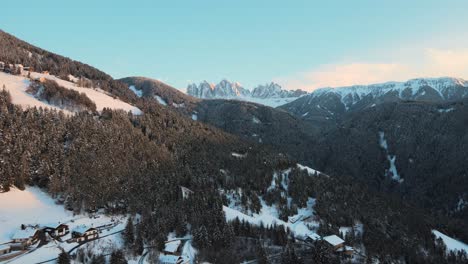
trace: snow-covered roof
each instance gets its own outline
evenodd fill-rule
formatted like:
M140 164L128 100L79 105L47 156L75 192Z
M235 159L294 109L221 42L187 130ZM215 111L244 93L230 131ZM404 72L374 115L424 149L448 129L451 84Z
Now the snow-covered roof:
M161 263L173 263L175 264L181 257L182 256L178 256L169 254L160 254L159 259Z
M12 239L24 239L32 237L36 233L37 229L33 228L28 228L24 229L20 229L15 232L12 237Z
M354 251L354 248L350 246L344 246L346 247L342 247L336 250L337 252L350 251Z
M93 229L93 227L89 227L85 225L81 225L76 227L71 231L82 234L89 230L89 229Z
M329 236L323 237L324 240L330 244L334 246L336 246L345 242L345 241L336 235L331 235Z
M181 243L181 240L176 240L168 242L165 244L165 248L164 251L166 252L175 253L178 249Z
M0 245L0 249L1 251L10 249L10 246L8 245Z

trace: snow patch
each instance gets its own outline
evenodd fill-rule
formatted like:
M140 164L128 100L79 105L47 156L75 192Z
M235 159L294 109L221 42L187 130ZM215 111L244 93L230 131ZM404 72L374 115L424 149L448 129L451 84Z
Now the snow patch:
M131 91L135 93L138 97L142 97L143 93L143 91L141 90L135 89L137 88L133 85L130 85L129 88Z
M166 101L164 99L157 95L155 95L156 100L157 98L158 103L164 106L167 106L168 105Z
M468 253L468 245L458 240L452 238L436 230L432 230L432 232L435 236L437 238L441 238L446 246L448 251L459 251L463 250Z

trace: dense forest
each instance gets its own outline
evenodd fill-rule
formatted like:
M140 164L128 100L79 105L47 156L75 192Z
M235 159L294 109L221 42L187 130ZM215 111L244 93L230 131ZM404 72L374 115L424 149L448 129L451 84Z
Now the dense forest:
M388 164L378 142L378 132L384 130L388 138L390 151L398 148L391 142L401 142L401 146L409 145L414 152L419 147L408 142L415 127L395 130L387 123L392 117L388 113L397 113L401 108L384 105L385 111L354 116L335 129L330 127L319 133L313 124L305 123L283 111L248 103L217 100L199 102L173 92L169 87L140 80L116 81L106 74L88 65L39 49L0 30L0 61L32 67L36 72L45 70L64 79L72 75L79 78L88 87L99 87L113 95L140 108L145 113L137 117L122 111L106 109L98 113L89 98L64 90L53 82L32 85L31 92L50 103L87 109L73 115L48 109L22 108L11 103L11 97L7 91L0 91L0 191L34 185L46 189L51 195L64 201L66 208L78 212L102 209L111 214L138 213L142 219L136 230L127 232L126 247L141 255L142 242L161 251L168 233L174 231L179 235L192 234L194 244L199 250L199 258L216 263L236 263L248 257L267 262L266 252L275 246L279 247L282 263L340 263L348 260L336 258L319 240L307 249L288 231L277 226L254 226L238 220L226 222L222 207L230 202L224 193L242 191L241 206L245 212L260 212L261 200L278 208L280 218L286 220L311 197L317 199L314 209L320 224L319 235L339 234L339 226L352 226L357 220L365 226L362 235L346 237L347 244L365 247L365 261L420 263L467 263L466 254L446 253L443 243L430 235L433 228L466 239L464 218L467 210L455 211L451 208L439 208L437 213L421 210L430 202L431 189L444 182L442 178L428 186L422 177L432 174L430 162L424 163L423 174L411 177L413 167L397 163L405 180L401 188L385 177ZM421 138L432 138L416 158L408 154L405 158L425 159L438 149L450 156L450 149L458 142L457 153L464 153L465 133L461 133L462 141L454 141L452 137L434 138L421 132ZM439 164L446 172L436 171L445 177L456 175L450 185L437 197L437 201L456 200L450 193L453 188L467 186L463 180L464 166L454 171L452 167L463 162L464 154L454 158L453 163ZM425 122L427 126L439 125L435 130L440 136L463 131L466 113L458 109L453 117L460 122L449 121L436 109L431 115L439 118L437 123ZM288 188L270 188L274 174L290 168ZM188 112L160 105L153 97L157 92L169 103L187 103ZM296 159L327 173L311 176L296 167ZM144 98L138 98L128 87L128 83L141 81ZM414 111L403 124L416 124L421 111ZM188 199L183 199L180 191L181 185L195 191ZM191 111L197 111L201 122L190 120ZM121 259L121 253L115 252L112 258ZM244 159L233 156L234 152L243 154ZM441 149L441 141L448 146ZM419 184L420 188L409 188Z
M312 177L300 170L291 170L289 188L285 190L292 199L292 206L282 208L285 199L274 190L269 189L274 171L282 171L296 164L291 159L259 145L247 144L237 138L158 106L148 107L143 116L133 116L120 111L105 110L99 115L84 112L71 116L53 110L32 108L24 110L12 104L9 94L4 91L0 97L0 137L1 186L4 192L13 186L23 188L27 184L46 188L52 195L64 198L67 208L76 211L104 208L109 212L118 213L128 212L142 214L141 238L148 243L162 246L167 234L175 230L178 234L193 233L195 245L202 250L201 256L211 259L235 259L239 230L238 224L226 222L222 209L225 199L218 189L233 190L241 188L246 196L242 205L253 211L259 211L258 199L263 196L268 203L277 204L286 217L294 214L292 207L302 207L308 197L317 197L316 210L323 224L321 228L324 234L336 231L340 225L350 225L356 220L362 221L367 229L359 240L365 245L369 255L385 261L404 257L417 263L442 263L430 231L432 221L416 209L409 207L397 199L393 200L367 189L351 180L320 176ZM274 231L250 232L248 236L259 238L270 232L275 236L271 243L282 244L293 238L274 227ZM182 199L179 186L186 186L196 192L187 199ZM248 153L242 160L232 156L231 152ZM424 255L421 247L432 254ZM277 236L287 237L279 242Z

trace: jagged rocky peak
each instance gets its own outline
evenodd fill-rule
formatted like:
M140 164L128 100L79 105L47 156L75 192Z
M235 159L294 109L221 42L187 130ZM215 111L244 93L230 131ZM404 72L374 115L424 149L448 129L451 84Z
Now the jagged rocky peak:
M190 95L201 98L224 98L247 97L264 99L275 98L281 98L298 97L302 95L306 94L306 92L301 90L292 91L284 90L279 84L272 82L268 84L262 85L257 86L251 91L243 87L240 83L236 82L231 82L225 79L223 79L219 84L214 85L204 81L198 85L194 84L188 85L187 92Z
M284 90L279 84L272 82L264 85L260 85L254 88L252 92L252 96L254 97L261 98L279 98L294 97L298 97L303 95L307 93L306 91L300 90L299 89L294 91L292 90Z

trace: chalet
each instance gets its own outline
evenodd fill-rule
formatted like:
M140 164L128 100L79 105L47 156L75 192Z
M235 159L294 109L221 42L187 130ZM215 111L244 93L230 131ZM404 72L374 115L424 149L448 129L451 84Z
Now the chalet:
M39 239L39 230L35 228L27 227L26 228L17 230L12 237L12 242L15 243L19 243L25 246L28 246L36 243Z
M329 236L323 237L323 240L329 244L335 251L339 249L340 248L344 247L344 245L345 241L339 237L335 235L331 235Z
M12 250L10 246L8 245L0 245L0 255L4 255L10 253L11 253Z
M349 246L346 246L346 245L342 247L337 249L336 252L342 254L343 254L350 257L352 256L354 252L354 248Z
M181 240L176 240L172 241L165 243L165 247L163 251L163 252L168 254L177 255L181 244Z
M182 195L183 199L185 199L189 197L190 195L194 193L193 191L185 187L181 186L179 187L181 187Z
M159 259L159 263L164 264L189 264L190 262L191 261L187 258L182 256L178 256L169 254L160 254Z
M84 226L80 226L72 231L72 237L76 242L80 243L96 239L99 237L98 231L97 229L92 227L90 228L88 228Z
M68 234L69 233L69 229L68 225L64 224L60 224L56 227L44 227L43 230L49 234L51 236L56 238L58 237L62 237Z

